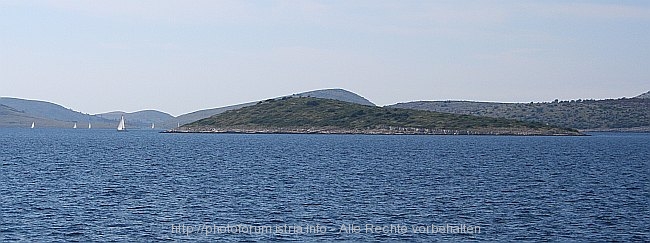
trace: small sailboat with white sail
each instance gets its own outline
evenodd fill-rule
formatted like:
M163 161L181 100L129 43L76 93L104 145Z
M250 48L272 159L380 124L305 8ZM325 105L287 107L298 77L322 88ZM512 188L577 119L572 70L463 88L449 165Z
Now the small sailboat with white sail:
M155 129L155 125L153 122L151 125L151 129Z
M125 123L124 116L122 115L119 122L117 129L117 131L125 131Z
M73 129L76 129L77 127L77 122L75 122L73 126Z
M90 121L88 124L88 129L91 129L92 127Z
M32 130L35 126L35 122L32 122L31 126Z

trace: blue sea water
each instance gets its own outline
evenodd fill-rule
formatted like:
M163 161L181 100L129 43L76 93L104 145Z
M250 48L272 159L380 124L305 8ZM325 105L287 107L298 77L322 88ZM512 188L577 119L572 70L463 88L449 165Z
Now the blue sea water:
M162 134L149 131L132 131L120 133L112 130L60 129L0 129L0 241L130 241L134 242L169 241L414 241L428 242L439 240L468 241L650 241L650 134L598 133L588 137L433 136L321 135Z

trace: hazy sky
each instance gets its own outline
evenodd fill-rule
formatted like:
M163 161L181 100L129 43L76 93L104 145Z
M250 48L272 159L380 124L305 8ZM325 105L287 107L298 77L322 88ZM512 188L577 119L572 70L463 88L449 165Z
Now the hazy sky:
M559 99L631 97L650 90L650 1L521 1L434 1L384 1L368 0L317 1L113 0L99 1L77 0L0 0L0 96L6 96L51 101L79 111L91 114L116 110L131 111L155 109L178 115L200 109L217 107L323 88L344 88L357 93L380 105L413 100L475 100L512 102L545 101Z

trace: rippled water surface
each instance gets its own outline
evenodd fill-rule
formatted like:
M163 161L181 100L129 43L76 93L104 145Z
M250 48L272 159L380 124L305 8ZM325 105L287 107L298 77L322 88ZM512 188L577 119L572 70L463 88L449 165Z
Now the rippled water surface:
M116 132L112 130L0 129L0 241L219 241L293 240L298 241L388 241L403 240L428 242L434 240L540 241L545 240L574 241L650 241L650 134L620 134L602 133L587 137L412 136L167 134L145 131ZM381 227L386 231L366 231L369 224ZM474 232L452 230L461 226L474 227ZM450 230L433 232L433 228Z

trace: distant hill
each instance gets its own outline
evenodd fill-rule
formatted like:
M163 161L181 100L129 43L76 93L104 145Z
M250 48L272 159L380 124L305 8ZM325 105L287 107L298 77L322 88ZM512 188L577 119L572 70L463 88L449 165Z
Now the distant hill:
M117 122L122 114L124 115L127 122L127 127L136 128L145 128L150 127L153 122L158 129L168 129L176 127L179 124L186 124L204 118L227 111L249 106L255 105L257 101L234 105L196 111L175 117L163 112L152 110L147 110L129 113L118 111L92 115L81 113L50 102L4 97L0 99L0 127L14 126L21 127L29 126L33 122L38 120L38 127L61 127L63 128L72 127L76 121L79 127L86 127L90 123L97 128L112 128L117 126ZM365 105L374 106L371 102L364 98L347 90L339 89L324 89L289 95L290 96L297 96L312 97L332 99L361 104ZM287 96L283 96L273 99L278 99Z
M182 126L176 131L207 132L278 133L351 133L374 134L500 134L523 135L548 135L565 134L578 135L576 131L541 124L504 119L442 113L416 110L387 108L363 105L335 100L306 97L285 97L277 100L273 99L259 102L255 105L229 111Z
M116 125L123 114L126 120L130 127L141 127L143 128L150 127L152 123L158 125L167 122L175 118L170 114L154 110L144 110L130 113L122 112L121 111L104 113L98 114L95 116L114 121Z
M22 114L22 113L10 107L0 104L0 115L18 115Z
M389 106L395 108L406 108L460 114L466 114L499 118L514 119L524 121L539 122L564 127L594 130L629 129L646 130L650 125L650 99L624 98L620 99L560 101L539 103L500 103L457 101L421 101L402 103Z
M86 127L89 122L98 128L105 127L112 127L113 125L111 121L72 110L64 107L60 105L49 102L14 98L0 97L0 127L30 127L32 122L37 123L36 127L52 127L71 128L76 121L79 127Z
M56 120L67 121L81 121L89 119L89 115L66 108L60 105L48 102L43 101L29 100L14 98L0 97L0 105L2 105L13 108L15 110L28 115Z
M650 99L650 91L647 92L635 97L635 98L646 99Z
M342 89L322 89L320 90L310 91L292 95L298 97L308 97L328 99L337 100L352 103L370 106L374 106L376 105L365 98L359 95L349 91Z
M257 101L222 107L196 111L178 116L178 117L171 119L166 122L161 123L161 127L170 128L175 127L179 124L186 124L192 122L218 114L231 110L239 109L245 107L255 105ZM323 89L317 90L290 95L287 96L304 97L310 97L336 100L370 106L374 106L376 105L359 95L343 89ZM279 99L286 96L281 96L273 99Z
M32 122L34 122L38 119L40 124L43 120L28 115L13 108L0 104L0 127L26 127L30 126Z
M44 127L70 127L73 123L42 118L30 116L30 115L23 112L18 111L10 107L4 105L0 105L0 127L18 127L27 128L31 127L31 123L35 123L35 126L39 128Z

